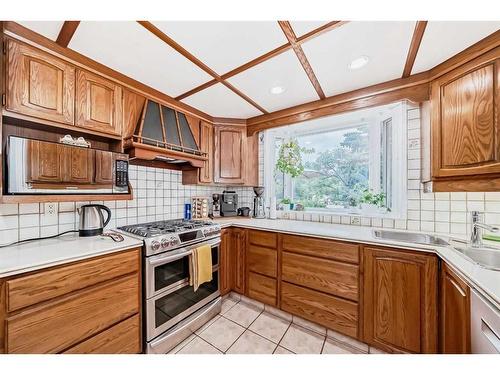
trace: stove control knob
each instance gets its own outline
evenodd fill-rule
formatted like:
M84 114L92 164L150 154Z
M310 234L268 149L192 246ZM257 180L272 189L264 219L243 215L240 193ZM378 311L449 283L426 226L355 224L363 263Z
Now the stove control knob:
M151 246L154 251L155 251L159 250L160 246L160 242L157 241L155 240L151 242Z
M170 245L174 246L172 245L174 245L178 242L176 238L175 237L171 237L170 240Z
M169 242L167 238L163 238L161 241L161 247L165 249L166 248L169 246Z

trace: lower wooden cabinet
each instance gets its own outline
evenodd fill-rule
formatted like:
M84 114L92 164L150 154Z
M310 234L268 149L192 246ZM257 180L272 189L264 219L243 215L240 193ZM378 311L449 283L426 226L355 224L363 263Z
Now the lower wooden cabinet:
M431 353L437 353L437 330L438 326L437 311L437 273L438 265L435 254L429 254L382 248L366 247L363 250L364 276L363 311L363 340L369 344L390 352Z
M470 323L470 289L467 284L458 277L449 266L443 262L440 273L440 292L439 301L440 305L439 314L440 318L439 341L440 353L449 354L466 354L471 352Z
M231 261L232 233L232 229L223 229L221 232L220 257L219 258L219 274L220 292L222 296L230 292L232 288L232 268Z
M246 229L234 228L232 231L232 246L231 257L232 261L233 281L233 288L237 293L244 294L245 292L245 282L246 260Z
M247 280L247 296L256 300L272 306L277 306L277 283L276 279L262 275L253 272L249 272Z
M0 281L0 349L6 353L61 353L66 352L117 353L121 352L134 353L141 352L140 316L141 296L141 258L140 249L133 249L128 251L92 259L12 277Z
M281 282L281 309L288 312L349 336L356 338L358 337L358 305L357 303L338 298L331 295L294 285L286 282Z

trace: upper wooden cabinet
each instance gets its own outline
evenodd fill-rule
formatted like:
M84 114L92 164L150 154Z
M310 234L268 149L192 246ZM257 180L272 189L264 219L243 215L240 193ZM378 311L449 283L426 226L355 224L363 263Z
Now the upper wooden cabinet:
M430 127L423 126L423 148L430 154L426 161L430 166L427 173L424 166L423 182L432 182L432 191L489 191L500 190L500 126L498 116L500 108L500 84L498 80L500 48L498 48L455 69L433 81L431 87Z
M466 283L458 277L448 265L443 262L440 274L440 305L439 314L440 318L439 339L440 353L449 354L466 354L471 352L470 323L470 289Z
M106 133L117 135L121 135L122 121L122 87L95 74L78 69L76 74L77 78L76 87L76 125L82 127Z
M240 184L244 184L245 180L246 162L246 128L238 126L215 126L215 161L214 182L219 183Z
M363 337L365 342L389 352L430 353L437 353L437 260L436 255L370 247L364 247L363 252L363 265L364 269L363 286Z
M214 170L213 166L214 144L214 133L213 126L206 122L202 121L200 122L199 141L200 151L208 153L208 160L205 161L202 168L199 169L199 181L203 183L209 183L213 182L213 174Z
M60 123L74 125L75 74L75 68L63 61L37 49L12 40L8 40L7 66L6 109L10 111Z

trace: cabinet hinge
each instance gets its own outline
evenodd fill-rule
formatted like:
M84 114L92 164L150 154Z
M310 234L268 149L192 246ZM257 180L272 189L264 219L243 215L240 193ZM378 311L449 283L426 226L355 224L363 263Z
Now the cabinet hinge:
M440 271L442 267L442 261L440 258L438 261L438 271Z
M6 95L4 94L2 94L2 106L5 106L6 104Z
M5 56L7 49L7 45L6 41L3 41L2 44L2 51Z

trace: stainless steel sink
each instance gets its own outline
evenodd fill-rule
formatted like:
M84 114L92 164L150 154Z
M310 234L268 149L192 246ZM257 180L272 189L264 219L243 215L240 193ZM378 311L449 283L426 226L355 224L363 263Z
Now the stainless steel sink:
M500 249L485 246L478 248L473 248L465 244L459 244L453 243L453 249L460 253L471 261L476 263L481 266L488 269L500 271Z
M446 246L449 245L448 242L439 237L431 235L419 233L403 232L392 231L386 230L374 230L373 233L376 239L390 240L417 244Z

